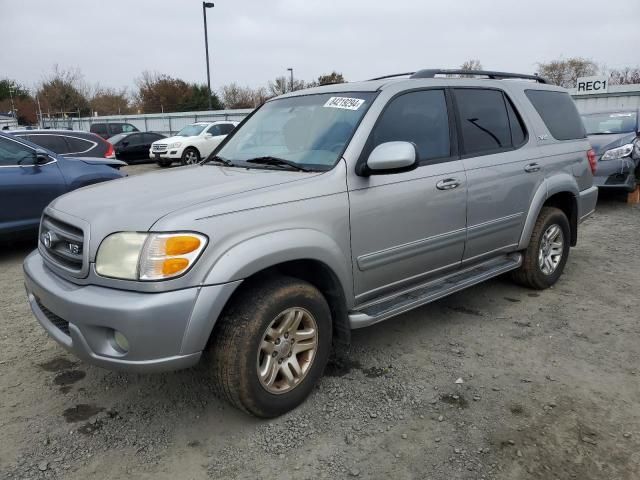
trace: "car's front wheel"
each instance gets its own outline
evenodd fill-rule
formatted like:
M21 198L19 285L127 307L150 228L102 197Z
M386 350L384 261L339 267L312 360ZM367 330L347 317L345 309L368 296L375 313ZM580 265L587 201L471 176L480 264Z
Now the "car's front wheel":
M185 149L182 155L181 160L181 165L191 165L196 164L200 162L200 155L197 149L192 147L190 147Z
M295 408L308 396L324 371L330 353L332 330L331 314L324 296L312 285L304 281L288 277L271 277L245 286L234 298L220 319L213 333L209 352L215 387L219 395L237 407L259 417L275 417Z
M554 207L543 207L535 224L528 248L524 251L523 264L513 272L512 278L521 285L540 290L548 288L557 282L563 271L569 255L570 243L570 228L568 219L563 211Z

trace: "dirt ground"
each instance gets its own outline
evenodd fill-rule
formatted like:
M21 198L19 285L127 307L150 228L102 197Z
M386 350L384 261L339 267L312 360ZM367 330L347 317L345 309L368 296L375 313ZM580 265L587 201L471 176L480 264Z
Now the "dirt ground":
M323 380L306 403L283 417L268 421L247 417L214 397L203 367L175 373L148 375L114 373L82 363L49 339L29 311L23 286L21 261L34 246L32 241L13 242L0 247L0 478L6 479L252 478L269 479L361 478L430 479L551 479L605 480L640 479L640 209L610 195L599 201L597 213L582 226L578 248L572 249L565 273L555 288L536 293L499 278L378 325L354 332L349 360L330 365ZM132 173L156 169L152 165L130 168Z

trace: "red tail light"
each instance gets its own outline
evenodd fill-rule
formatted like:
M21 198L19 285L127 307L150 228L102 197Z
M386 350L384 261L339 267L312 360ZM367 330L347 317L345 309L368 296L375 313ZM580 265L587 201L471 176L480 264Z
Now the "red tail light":
M110 159L115 159L115 152L113 146L110 142L105 142L108 146L107 150L105 153L104 157Z
M597 160L595 152L592 148L587 153L587 157L592 174L596 174L595 173L597 166Z

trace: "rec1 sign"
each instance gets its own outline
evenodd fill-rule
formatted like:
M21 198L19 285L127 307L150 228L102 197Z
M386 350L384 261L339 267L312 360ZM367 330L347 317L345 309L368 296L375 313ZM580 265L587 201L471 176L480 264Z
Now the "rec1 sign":
M607 93L608 89L608 78L604 76L593 76L589 77L581 77L577 79L577 94L582 95L603 93Z

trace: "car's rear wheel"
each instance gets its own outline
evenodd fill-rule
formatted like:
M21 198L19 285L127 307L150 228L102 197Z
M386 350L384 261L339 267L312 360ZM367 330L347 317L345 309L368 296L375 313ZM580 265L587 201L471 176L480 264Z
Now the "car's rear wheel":
M260 417L275 417L295 408L308 396L324 371L330 353L332 329L331 313L324 297L312 284L294 278L277 276L243 286L222 315L213 333L209 352L215 388L219 395L238 408Z
M191 165L196 164L200 162L200 155L197 149L193 148L194 147L190 147L185 149L182 155L181 160L181 165Z
M543 207L534 227L528 248L524 251L523 264L512 273L512 278L521 285L536 289L545 289L555 284L561 276L568 258L570 246L570 228L568 219L563 211L554 207Z

